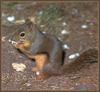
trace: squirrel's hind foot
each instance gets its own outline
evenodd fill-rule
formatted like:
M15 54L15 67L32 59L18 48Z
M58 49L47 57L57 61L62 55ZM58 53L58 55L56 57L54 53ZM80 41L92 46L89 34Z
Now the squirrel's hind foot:
M36 79L37 80L44 80L50 77L51 76L47 73L40 73L42 74L37 74ZM37 71L37 73L38 73L38 72Z

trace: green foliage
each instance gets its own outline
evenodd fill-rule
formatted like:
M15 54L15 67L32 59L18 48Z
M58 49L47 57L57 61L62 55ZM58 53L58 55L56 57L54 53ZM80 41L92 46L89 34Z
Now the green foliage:
M17 7L15 6L19 3L15 2L5 3L4 1L3 5L8 8L13 9Z
M56 23L58 18L62 16L62 9L60 8L61 7L56 4L51 4L46 8L44 9L42 14L41 15L37 15L37 19L40 25L41 24L47 24L45 23L51 24L55 24Z

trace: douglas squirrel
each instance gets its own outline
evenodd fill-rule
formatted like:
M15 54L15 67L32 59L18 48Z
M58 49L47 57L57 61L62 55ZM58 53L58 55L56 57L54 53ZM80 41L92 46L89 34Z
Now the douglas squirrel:
M33 70L31 71L36 72L37 76L36 78L39 79L43 79L49 77L51 75L55 75L60 74L59 70L62 68L64 61L63 63L64 59L64 54L65 56L63 49L62 44L55 36L48 34L44 34L40 31L39 30L36 25L31 22L30 19L27 19L24 24L20 25L18 29L18 30L15 31L12 35L10 41L15 48L16 48L24 54L29 58L35 60L36 64L36 66L31 69Z

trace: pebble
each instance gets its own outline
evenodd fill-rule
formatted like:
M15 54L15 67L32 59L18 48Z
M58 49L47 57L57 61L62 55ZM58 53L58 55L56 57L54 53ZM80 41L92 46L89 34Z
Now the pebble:
M8 41L8 42L12 42L10 38Z
M66 30L64 28L61 32L61 34L68 34L70 33Z
M65 26L67 25L66 22L63 22L62 25Z
M9 22L13 22L15 19L15 17L14 16L11 16L7 17L7 19Z
M77 75L70 77L72 80L80 78L80 76L78 75ZM77 85L77 84L76 83L76 85Z
M80 54L79 53L75 53L73 54L68 57L69 59L73 59L80 56Z
M2 38L2 42L5 42L6 41L6 37L3 36Z
M66 44L64 44L63 47L65 49L70 49L70 47Z
M31 86L31 84L29 83L25 83L27 87Z
M55 86L51 86L54 91L56 89L60 87Z
M85 24L84 24L80 26L82 27L80 28L86 29L89 27Z
M44 30L42 33L46 34L46 32Z
M22 72L26 69L26 65L22 63L12 63L13 70L14 69L17 71L21 71Z

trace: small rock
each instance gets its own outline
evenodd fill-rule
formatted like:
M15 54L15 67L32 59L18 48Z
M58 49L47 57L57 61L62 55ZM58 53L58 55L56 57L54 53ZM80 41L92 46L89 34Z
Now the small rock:
M72 79L72 80L80 78L80 76L78 75L76 75L69 78Z
M55 86L51 86L54 91L56 89L60 87Z
M46 32L44 30L42 33L46 34Z
M81 26L82 29L87 29L89 27L85 24L84 24L82 25Z
M69 34L69 32L68 31L64 29L64 30L61 31L61 34L65 35L63 34Z
M67 25L66 22L63 22L62 25L65 26Z
M70 47L66 44L64 44L63 47L65 49L69 49Z
M3 36L2 38L2 42L5 42L6 41L6 37Z
M26 65L22 63L17 64L19 63L12 63L13 70L14 69L17 71L21 71L22 72L26 69Z
M14 16L11 16L7 17L7 19L9 22L13 22L15 19L15 17Z
M10 39L7 41L11 43L13 41Z
M28 87L32 85L30 83L26 83L24 84Z

